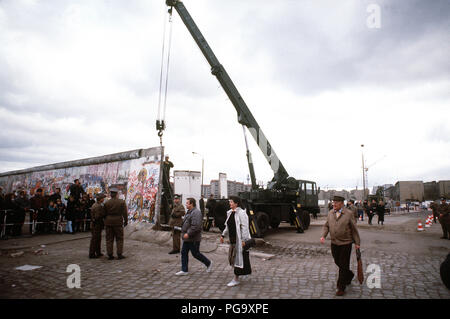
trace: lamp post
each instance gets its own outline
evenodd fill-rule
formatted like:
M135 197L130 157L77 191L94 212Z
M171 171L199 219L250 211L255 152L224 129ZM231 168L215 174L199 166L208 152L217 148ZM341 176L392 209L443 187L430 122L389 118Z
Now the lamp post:
M204 168L204 159L202 155L196 152L192 152L193 155L199 155L202 159L202 164L201 181L201 197L203 194L203 184Z

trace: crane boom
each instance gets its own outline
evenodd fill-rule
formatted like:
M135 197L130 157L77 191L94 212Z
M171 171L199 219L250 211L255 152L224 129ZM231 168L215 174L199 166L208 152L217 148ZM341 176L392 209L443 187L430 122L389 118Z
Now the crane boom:
M205 39L187 10L182 1L178 0L166 0L166 5L175 8L182 20L208 62L211 67L211 72L217 79L237 111L239 123L246 126L250 133L253 137L274 172L274 176L268 188L278 188L288 179L289 175L287 172L255 119L223 66L219 61Z

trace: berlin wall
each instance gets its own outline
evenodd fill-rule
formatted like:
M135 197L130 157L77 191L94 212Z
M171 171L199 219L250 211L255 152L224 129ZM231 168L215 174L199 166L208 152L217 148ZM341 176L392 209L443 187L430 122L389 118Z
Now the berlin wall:
M38 188L42 188L46 194L51 195L56 188L60 188L63 198L67 200L70 186L75 179L79 179L86 193L94 194L102 192L109 195L109 187L117 187L120 191L119 196L127 202L129 218L134 220L155 223L159 217L160 197L160 187L162 179L163 147L154 147L156 148L141 149L102 156L36 167L22 170L0 173L0 185L6 193L24 189L31 198Z

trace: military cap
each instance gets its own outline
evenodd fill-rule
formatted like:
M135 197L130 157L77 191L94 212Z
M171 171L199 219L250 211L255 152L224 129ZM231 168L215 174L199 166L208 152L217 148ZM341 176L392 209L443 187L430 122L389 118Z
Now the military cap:
M98 193L95 195L96 199L101 199L106 197L106 195L102 193Z
M116 187L112 187L108 190L111 192L115 193L119 192L118 188Z
M174 197L174 199L179 199L182 197L178 194L175 194Z
M445 201L447 199L445 197L441 197L441 201Z
M344 202L345 198L341 196L337 196L337 195L333 197L333 201L339 201Z

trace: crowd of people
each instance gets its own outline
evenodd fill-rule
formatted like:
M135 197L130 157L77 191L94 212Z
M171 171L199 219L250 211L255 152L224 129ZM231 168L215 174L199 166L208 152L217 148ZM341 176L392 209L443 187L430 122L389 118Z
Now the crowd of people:
M62 198L61 189L57 187L52 194L46 194L42 188L38 188L30 198L25 190L20 190L11 193L3 194L3 190L0 186L0 219L2 235L5 238L17 236L21 236L25 223L26 215L29 214L29 234L41 234L60 233L65 232L73 234L77 232L90 231L91 208L95 201L92 194L87 194L81 185L80 181L76 179L69 189L67 201L67 206L64 202L67 200Z
M374 199L371 201L365 200L356 202L352 200L347 201L346 207L352 211L354 215L356 221L364 221L364 216L366 216L368 220L368 224L372 225L373 216L377 215L378 218L377 223L383 225L384 225L384 217L386 213L390 214L390 211L386 207L385 203L381 200L378 202ZM332 203L330 201L329 206L329 210L333 209Z

